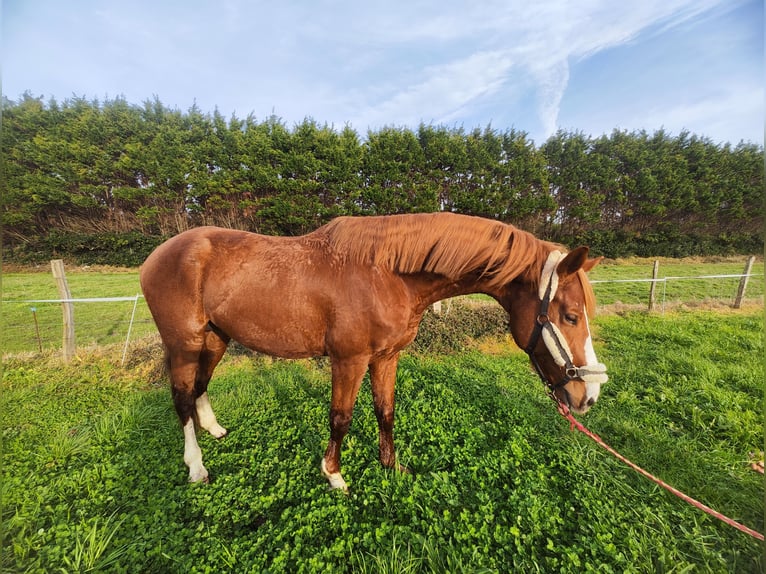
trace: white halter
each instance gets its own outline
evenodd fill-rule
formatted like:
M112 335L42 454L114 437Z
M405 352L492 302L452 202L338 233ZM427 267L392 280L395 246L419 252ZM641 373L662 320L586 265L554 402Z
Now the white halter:
M526 350L538 372L548 385L554 388L562 386L574 379L580 379L587 383L603 384L607 382L606 367L603 363L588 364L578 367L574 366L572 353L565 338L558 327L548 317L548 304L554 299L559 283L557 267L566 254L559 251L551 251L544 265L538 293L541 301L541 308L534 331ZM546 347L557 365L566 369L566 373L562 381L558 383L552 383L546 380L533 354L539 336L541 336Z

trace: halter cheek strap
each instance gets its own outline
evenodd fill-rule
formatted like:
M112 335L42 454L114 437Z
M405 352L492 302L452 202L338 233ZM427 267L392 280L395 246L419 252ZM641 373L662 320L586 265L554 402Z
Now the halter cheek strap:
M558 251L552 251L549 255L544 266L540 282L539 295L541 302L540 308L531 337L525 350L539 376L550 388L555 390L564 386L573 379L579 379L587 383L604 384L608 379L606 372L606 366L600 363L590 364L578 367L574 365L571 351L565 338L558 327L549 319L548 312L550 302L555 296L558 286L558 275L555 270L565 254ZM564 377L554 384L546 378L538 361L533 353L541 337L547 349L558 366L565 369Z

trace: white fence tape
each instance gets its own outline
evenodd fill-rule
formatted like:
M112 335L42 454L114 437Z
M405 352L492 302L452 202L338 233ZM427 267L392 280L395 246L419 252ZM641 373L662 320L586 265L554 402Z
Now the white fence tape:
M0 303L7 304L47 304L82 303L134 302L121 360L125 362L132 332L139 299L143 299L142 293L134 296L120 297L86 298L51 299L2 300ZM765 274L751 273L749 274L731 274L688 276L670 276L658 278L614 279L592 280L590 284L629 283L659 283L666 284L671 281L693 280L728 279L751 277L763 277Z
M79 298L57 299L16 300L3 300L2 303L11 304L53 304L76 303L97 303L120 302L127 302L132 301L134 304L132 310L123 351L121 364L124 365L126 358L135 319L136 311L139 299L144 298L141 293L131 297L116 297L94 298Z
M762 277L764 274L754 274L736 274L714 275L692 276L669 276L661 278L622 279L606 280L591 280L590 284L620 283L663 282L678 280L689 280L712 279L740 278L747 277Z

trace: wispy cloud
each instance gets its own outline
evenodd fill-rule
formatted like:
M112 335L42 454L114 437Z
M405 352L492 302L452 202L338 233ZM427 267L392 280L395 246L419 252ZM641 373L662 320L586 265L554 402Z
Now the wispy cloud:
M624 3L597 0L575 3L564 0L550 0L539 2L483 2L468 6L461 3L427 2L410 3L400 11L375 6L361 13L352 11L339 36L345 48L355 53L356 72L370 79L365 89L354 93L360 97L351 116L354 125L411 124L421 121L448 121L470 113L470 109L519 83L531 83L536 94L536 109L543 136L551 135L557 128L561 101L568 87L570 62L631 41L653 25L668 28L688 21L720 4L721 0L654 0ZM337 85L343 85L343 78L338 78Z
M459 110L478 98L486 97L496 92L505 80L512 65L510 57L500 52L479 52L443 65L427 67L422 71L422 80L409 85L406 89L389 89L380 102L373 101L356 111L356 118L351 122L356 125L377 126L395 123L406 125L416 125L422 121L426 123L447 123L454 119Z
M698 23L754 0L593 0L487 0L469 3L459 0L372 1L324 0L279 3L246 0L138 1L120 4L86 0L65 6L55 0L32 0L14 4L4 24L3 51L14 56L4 61L4 85L12 94L26 90L64 98L74 93L97 97L122 94L136 102L156 94L167 104L184 108L194 101L205 111L217 106L224 113L267 115L274 112L291 122L307 116L337 124L351 123L358 130L384 125L416 125L420 122L513 124L544 139L557 129L576 65L604 53Z
M560 104L569 80L569 68L568 61L562 59L543 69L537 74L538 96L537 106L543 132L547 136L552 134L557 130Z

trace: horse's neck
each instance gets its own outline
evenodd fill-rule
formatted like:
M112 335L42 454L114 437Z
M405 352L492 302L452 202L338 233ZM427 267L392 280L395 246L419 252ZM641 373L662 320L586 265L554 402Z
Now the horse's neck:
M437 301L463 295L480 293L489 295L499 301L502 295L497 288L493 288L488 281L474 278L465 278L458 280L442 278L426 277L416 277L409 277L408 283L415 294L415 299L419 302L418 309L421 312Z

